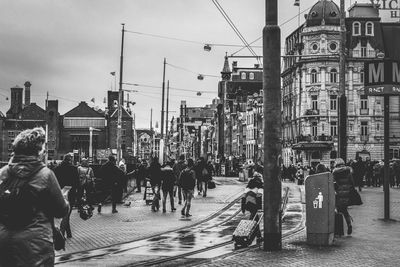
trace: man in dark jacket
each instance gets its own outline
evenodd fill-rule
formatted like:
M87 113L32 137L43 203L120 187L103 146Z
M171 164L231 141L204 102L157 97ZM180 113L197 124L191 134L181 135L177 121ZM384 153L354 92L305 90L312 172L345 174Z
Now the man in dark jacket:
M351 166L353 169L353 173L355 185L358 186L360 192L363 189L361 189L363 186L363 179L365 172L365 166L363 162L361 157L358 157L356 162Z
M351 167L345 166L345 162L341 158L335 159L335 167L332 174L334 179L335 184L336 198L336 207L338 212L343 214L346 221L348 228L348 232L347 230L348 235L351 235L352 231L351 217L347 209L350 204L350 193L351 187L354 187L354 182L351 171Z
M183 208L181 211L182 216L184 216L188 217L193 216L189 213L190 211L191 205L191 201L193 197L195 185L196 183L195 173L193 169L194 165L193 160L188 158L187 167L181 172L179 180L180 184L182 188L184 195L185 203Z
M124 172L116 166L116 161L115 157L111 155L108 160L101 168L100 172L105 185L107 189L111 191L112 213L117 213L116 204L121 201L121 198L123 186ZM98 208L98 212L101 212L101 202Z
M76 199L79 185L79 177L77 167L72 164L72 155L68 154L65 154L63 160L60 165L55 168L54 172L57 178L57 179L61 189L65 186L72 186L68 194L68 200L71 206L71 208L66 216L61 220L60 230L64 236L65 232L68 238L72 238L72 235L70 223L70 215L72 211L72 207L80 201Z
M175 183L177 188L176 190L178 195L178 204L181 205L182 203L182 190L180 185L179 184L179 180L180 174L186 167L185 161L184 159L184 155L180 155L179 160L178 162L174 164L173 169L176 179L177 179Z
M163 199L162 203L163 207L163 213L167 212L166 211L166 199L169 194L171 206L171 211L175 211L174 202L173 192L176 179L173 169L171 167L172 163L167 163L165 167L162 170L162 182L161 186L163 193Z
M141 189L143 181L145 181L147 170L147 164L145 160L139 162L137 172L136 178L137 192L141 193Z

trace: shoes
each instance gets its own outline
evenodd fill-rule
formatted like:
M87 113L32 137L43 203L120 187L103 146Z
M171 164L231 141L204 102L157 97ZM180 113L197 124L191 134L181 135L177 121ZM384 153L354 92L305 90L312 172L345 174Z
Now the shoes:
M163 209L162 212L165 213L166 213L166 209Z
M117 213L119 212L115 209L111 211L113 212L111 213Z
M97 209L98 213L101 213L102 205L103 204L99 204Z
M349 225L347 231L347 235L351 235L352 233L352 225Z
M172 212L176 211L176 208L172 208L171 211Z
M181 211L181 215L184 216L185 216L185 212L183 208Z
M135 191L138 193L141 193L141 191L139 190Z
M192 215L188 213L187 212L186 217L191 217Z
M203 193L203 197L206 197L208 195L204 194Z
M180 201L177 203L180 205L182 205L182 202Z
M72 238L72 234L67 234L67 238Z

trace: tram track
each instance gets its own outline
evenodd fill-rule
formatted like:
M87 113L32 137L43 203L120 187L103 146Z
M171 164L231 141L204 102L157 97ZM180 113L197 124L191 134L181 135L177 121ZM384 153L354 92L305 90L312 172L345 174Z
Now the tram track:
M257 246L253 245L243 249L232 251L233 243L230 237L234 229L240 220L245 218L240 211L240 202L241 196L237 198L220 210L211 215L207 218L193 225L168 232L164 234L132 242L125 243L118 246L112 246L91 251L88 251L58 258L57 264L85 262L89 262L92 259L99 260L110 255L117 257L126 253L132 255L146 255L141 253L145 249L155 252L169 246L173 242L177 243L182 243L181 240L188 239L196 235L198 239L207 235L215 236L215 233L225 232L225 236L218 236L214 241L219 242L216 244L209 243L204 247L185 252L184 249L175 255L167 256L154 254L149 256L157 257L154 259L141 260L131 263L119 266L163 266L174 265L174 262L180 262L185 261L185 265L195 260L196 255L208 253L228 246L230 250L225 248L225 252L223 256L244 252ZM297 225L293 231L289 231L283 234L283 240L287 239L301 231L304 227ZM285 211L289 196L289 191L285 189L283 196L281 209ZM185 247L181 244L180 247Z

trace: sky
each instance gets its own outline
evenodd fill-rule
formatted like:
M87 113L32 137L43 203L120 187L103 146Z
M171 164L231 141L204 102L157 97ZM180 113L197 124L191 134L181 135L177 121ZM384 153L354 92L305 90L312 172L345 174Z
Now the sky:
M59 99L59 111L61 116L76 106L81 101L86 101L89 105L104 108L103 100L109 90L118 89L121 45L121 23L125 23L123 82L137 84L146 86L123 85L124 89L139 91L129 93L129 100L137 102L133 107L138 128L150 127L150 111L153 109L153 122L160 123L161 111L161 91L163 72L163 61L166 57L166 80L170 82L169 117L178 116L180 101L185 100L188 106L204 106L217 97L218 82L223 65L225 53L232 54L241 48L230 45L243 45L239 39L211 0L32 0L1 0L0 16L0 109L4 114L10 107L10 101L5 98L10 96L10 88L16 85L22 86L27 81L31 82L31 101L44 108L47 91L50 99ZM249 44L261 36L265 21L265 0L217 0ZM298 26L298 8L293 5L294 0L279 0L279 25L281 25L282 40ZM233 60L238 61L238 66L250 67L257 63L255 59L230 59L230 65ZM308 10L317 0L301 0L300 11ZM211 51L205 52L202 46L206 44L224 44L229 46L212 45ZM148 35L158 35L187 41L172 40ZM243 50L236 55L250 55L249 50ZM254 47L256 54L261 55L262 49ZM198 74L204 74L204 80L197 80ZM299 17L302 24L306 12ZM263 41L260 40L253 45L261 46ZM197 91L202 92L201 96L197 96ZM110 72L116 72L116 76L112 76ZM347 7L351 1L346 0Z

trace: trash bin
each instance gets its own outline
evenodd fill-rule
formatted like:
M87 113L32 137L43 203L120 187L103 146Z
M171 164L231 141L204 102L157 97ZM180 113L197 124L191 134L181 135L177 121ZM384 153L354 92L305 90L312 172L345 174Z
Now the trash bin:
M248 170L247 168L243 170L244 174L244 181L248 181L249 177L249 168Z
M244 171L242 170L240 170L239 173L239 181L245 181L244 175Z
M331 172L326 172L308 176L305 180L306 211L307 242L310 245L314 245L325 246L333 244L334 233L335 211L335 195L333 178Z

